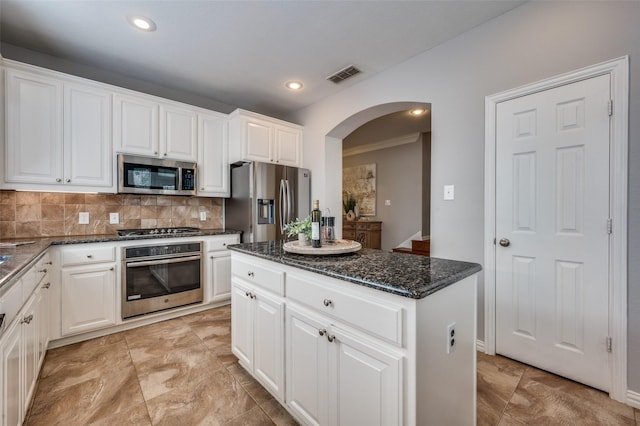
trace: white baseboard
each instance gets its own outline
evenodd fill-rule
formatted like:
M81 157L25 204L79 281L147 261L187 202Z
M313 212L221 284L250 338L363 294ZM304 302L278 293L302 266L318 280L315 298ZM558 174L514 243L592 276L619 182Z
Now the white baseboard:
M476 351L484 353L485 351L485 345L484 341L480 340L477 340L476 343Z
M638 409L640 409L640 393L635 391L627 390L627 404Z

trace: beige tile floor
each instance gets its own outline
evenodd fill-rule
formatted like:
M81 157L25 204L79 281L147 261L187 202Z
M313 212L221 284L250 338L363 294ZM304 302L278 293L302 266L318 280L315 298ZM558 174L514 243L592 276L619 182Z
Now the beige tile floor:
M181 425L237 425L252 426L297 424L285 410L254 380L239 366L230 349L230 310L227 306L49 351L39 379L34 401L25 425ZM640 411L610 400L606 394L502 357L478 354L478 425L556 424L561 425L627 425L640 426Z

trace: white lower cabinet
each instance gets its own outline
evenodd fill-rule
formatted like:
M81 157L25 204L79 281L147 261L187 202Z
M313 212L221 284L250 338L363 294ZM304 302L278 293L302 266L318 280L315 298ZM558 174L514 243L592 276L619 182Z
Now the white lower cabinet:
M116 263L111 263L63 268L61 275L61 307L62 337L110 326L116 324Z
M205 293L207 302L213 302L228 301L231 297L231 254L227 247L227 245L240 243L240 238L238 234L221 236L211 238L204 243L207 251L205 281L207 286Z
M0 394L2 402L2 412L3 426L14 426L22 424L34 392L39 370L44 354L40 349L41 339L46 339L41 330L44 324L48 323L47 318L43 316L44 310L48 300L46 289L38 287L22 308L9 328L0 341L0 348L2 369L1 373Z
M284 298L233 276L232 283L232 351L238 358L241 365L249 372L270 392L282 403L284 399Z
M289 407L305 424L316 425L361 424L372 425L402 425L402 355L391 350L383 348L370 338L362 334L341 329L329 319L288 302L286 308L287 340L286 361L286 400Z

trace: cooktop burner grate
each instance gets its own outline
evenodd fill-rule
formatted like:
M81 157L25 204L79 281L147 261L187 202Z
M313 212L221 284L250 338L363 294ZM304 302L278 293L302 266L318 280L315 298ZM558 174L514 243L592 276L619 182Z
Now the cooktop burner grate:
M154 235L170 235L181 234L196 233L200 231L200 228L190 227L170 227L166 228L156 228L134 229L126 229L118 230L118 235L121 236Z

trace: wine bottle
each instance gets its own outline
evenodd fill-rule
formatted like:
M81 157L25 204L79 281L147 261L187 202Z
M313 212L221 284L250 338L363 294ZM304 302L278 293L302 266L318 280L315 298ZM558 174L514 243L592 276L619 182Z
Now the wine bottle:
M321 248L321 212L319 208L319 200L313 200L313 209L311 213L311 217L312 245L313 248Z

